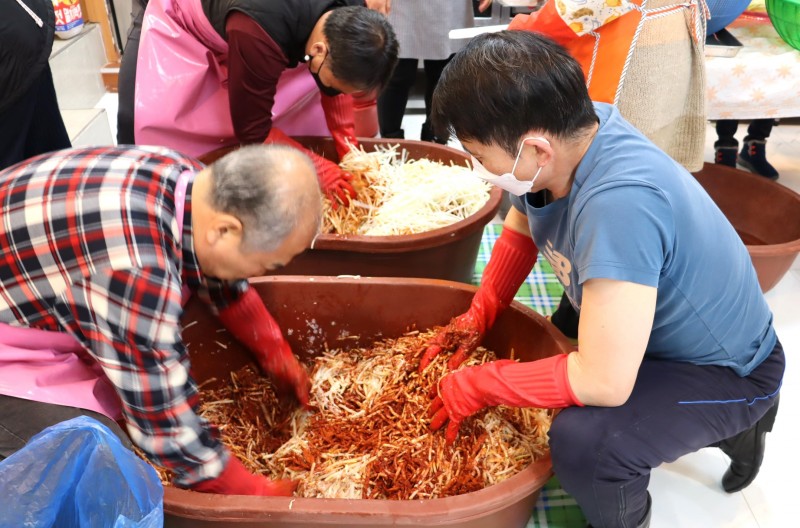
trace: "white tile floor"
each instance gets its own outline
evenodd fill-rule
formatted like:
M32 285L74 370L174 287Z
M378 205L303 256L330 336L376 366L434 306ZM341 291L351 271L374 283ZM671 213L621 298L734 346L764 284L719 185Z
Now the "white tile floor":
M789 483L800 471L797 454L793 449L800 445L800 427L793 417L800 405L800 369L792 361L794 351L800 350L800 258L784 278L766 297L775 317L775 325L787 355L787 368L783 386L779 414L774 430L767 437L767 449L761 471L754 483L740 493L728 494L721 489L720 480L728 465L728 458L717 449L705 449L658 468L652 472L650 491L654 499L651 528L784 528L796 526L797 496L795 487ZM780 173L780 183L800 193L800 124L796 119L793 124L784 123L774 129L768 143L768 158ZM424 115L407 115L402 124L408 139L418 139ZM714 127L708 124L705 161L713 161L713 143L716 138ZM737 137L741 140L746 132L747 123L742 122ZM451 141L450 146L460 148L456 141Z
M775 325L786 352L788 364L783 387L779 415L773 432L768 435L766 456L759 477L744 491L729 495L720 488L720 480L728 464L727 458L718 449L705 449L658 468L652 474L650 490L654 500L651 528L783 528L795 526L796 490L790 482L800 471L797 454L792 450L800 444L800 426L792 417L800 406L800 370L792 361L794 351L800 350L800 258L784 278L766 297L775 317ZM768 158L780 173L780 183L800 193L800 124L796 120L791 124L785 123L775 128L768 143ZM402 123L408 139L418 139L424 115L408 114ZM116 135L116 95L109 94L97 105L107 110L114 135ZM707 136L706 161L713 161L714 128L709 124ZM745 133L746 123L742 123L737 137L741 140ZM460 148L456 141L449 145Z

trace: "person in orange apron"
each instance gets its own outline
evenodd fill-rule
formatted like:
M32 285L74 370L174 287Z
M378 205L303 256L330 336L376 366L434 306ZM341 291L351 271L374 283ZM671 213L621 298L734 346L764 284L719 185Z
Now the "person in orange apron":
M261 368L303 404L308 403L309 379L261 300L244 279L283 265L309 246L319 227L321 216L320 191L311 161L291 147L258 145L241 148L205 169L193 159L161 147L105 147L64 150L34 158L0 172L0 401L0 460L21 448L28 439L46 427L81 414L99 417L124 437L114 421L123 418L130 439L156 464L174 470L176 485L200 491L228 494L290 495L296 485L291 481L274 481L249 473L212 432L212 426L197 414L199 399L179 321L187 294L198 291L211 300L227 330L250 349Z
M118 143L163 145L194 156L234 144L279 143L301 148L288 135L332 135L340 158L349 152L350 145L358 146L354 131L352 93L378 91L387 83L397 60L398 44L389 22L377 11L366 8L363 0L150 0L141 16L140 36L136 31L140 21L135 19L129 47L123 57L120 72L120 100L118 120ZM344 203L354 194L349 175L332 162L306 150L315 163L322 188L332 198Z
M705 36L705 9L695 0L549 0L538 12L516 15L507 29L535 31L544 34L563 46L581 65L592 101L615 104L624 117L641 131L660 148L691 172L702 169L705 134L705 66L703 48Z

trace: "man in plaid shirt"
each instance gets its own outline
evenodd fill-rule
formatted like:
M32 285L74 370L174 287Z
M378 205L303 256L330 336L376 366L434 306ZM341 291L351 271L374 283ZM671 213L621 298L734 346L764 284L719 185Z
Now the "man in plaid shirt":
M235 151L208 168L173 151L151 147L109 147L67 150L40 156L0 172L0 448L0 460L20 448L29 437L45 427L79 413L101 417L91 409L116 418L110 408L120 407L131 439L156 463L174 471L176 485L214 493L266 495L292 494L294 482L272 481L249 473L212 433L209 424L197 415L198 395L181 335L182 290L203 290L232 334L250 349L264 370L283 386L291 387L299 402L308 403L309 379L257 294L249 287L245 278L264 274L283 265L308 247L319 229L321 214L320 193L313 166L305 155L285 146L251 146ZM41 336L66 336L75 342L69 354L56 354L60 346L46 346L46 362L33 344ZM86 404L80 411L76 387L85 385L93 370L100 373L87 394L92 403L106 393L114 398L111 404ZM60 374L66 365L84 369ZM14 332L27 332L24 339L14 339Z

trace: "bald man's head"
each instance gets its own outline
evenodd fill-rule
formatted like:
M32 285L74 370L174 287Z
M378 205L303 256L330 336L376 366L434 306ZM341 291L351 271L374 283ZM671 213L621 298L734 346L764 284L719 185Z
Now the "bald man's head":
M191 216L194 251L204 274L224 280L242 279L266 274L285 265L294 257L308 248L319 230L322 212L321 195L314 166L306 155L292 147L259 145L245 147L228 154L197 175L192 188Z
M244 228L244 250L267 251L276 248L292 231L303 230L312 239L319 230L322 215L320 190L315 169L310 159L298 149L280 145L254 145L241 148L226 155L211 166L212 185L210 195L210 204L215 210L235 216L241 220Z

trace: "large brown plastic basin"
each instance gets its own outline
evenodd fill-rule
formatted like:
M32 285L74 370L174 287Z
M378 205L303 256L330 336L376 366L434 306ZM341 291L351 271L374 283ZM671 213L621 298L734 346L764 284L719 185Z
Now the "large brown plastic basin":
M496 214L500 205L502 194L499 188L492 187L489 200L480 210L468 218L446 227L413 235L387 236L371 236L324 234L317 238L314 247L297 257L278 273L285 275L347 275L436 278L467 283L471 282L484 228ZM409 140L359 138L364 150L371 151L378 145L398 145L408 151L410 159L426 158L444 163L467 165L468 157L464 152L434 143ZM335 147L331 138L313 137L296 137L298 141L306 147L330 159L336 159ZM236 147L224 147L200 157L201 162L210 164Z
M528 522L540 490L552 474L551 460L547 456L508 480L476 492L441 499L396 501L227 496L199 493L167 487L164 498L165 520L167 527L268 527L307 528L323 526L385 527L391 525L446 526L453 528L521 528ZM377 339L399 336L414 324L419 330L446 323L450 317L467 309L476 288L455 282L424 279L309 277L268 277L253 280L252 284L282 328L294 350L301 355L315 355L326 343L331 347L342 346L338 339L347 333L360 336L359 340L348 339L347 343L368 344ZM221 326L202 303L193 300L186 308L183 324L198 321L183 332L190 351L193 373L199 383L210 378L227 379L229 372L251 361L250 356L225 333L217 333ZM521 360L534 360L570 350L570 343L540 315L518 303L513 303L498 319L483 343L506 358L512 349ZM229 348L223 349L214 342L219 340Z
M800 250L800 195L785 186L748 172L715 164L706 163L701 171L694 175L736 229L746 246L756 271L762 291L767 292L775 286L790 268Z

